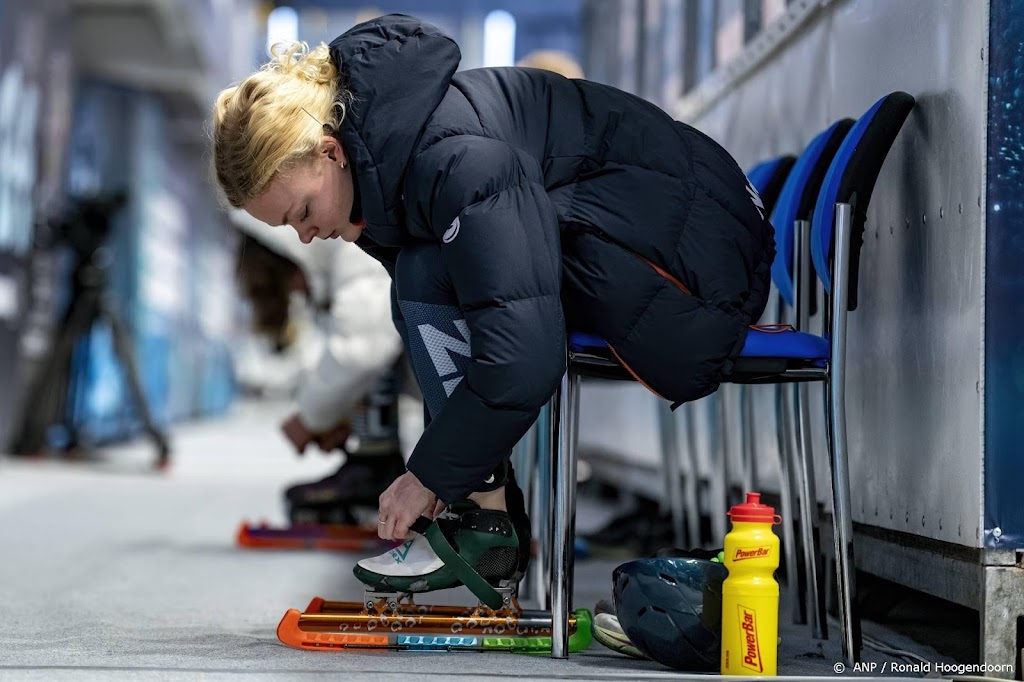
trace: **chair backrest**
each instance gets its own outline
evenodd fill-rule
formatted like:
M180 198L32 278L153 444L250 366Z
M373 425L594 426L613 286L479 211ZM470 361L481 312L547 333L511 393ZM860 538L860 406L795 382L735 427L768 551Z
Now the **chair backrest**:
M811 220L818 195L829 167L844 138L854 124L853 119L843 119L834 123L827 129L818 134L806 147L797 160L782 189L772 215L772 223L775 228L776 240L776 256L772 266L772 276L778 290L788 305L795 306L793 275L794 260L793 243L794 220Z
M845 138L829 169L818 197L812 222L811 251L815 269L827 292L831 293L832 284L829 266L833 253L835 203L848 203L853 209L850 243L849 311L857 307L860 255L867 209L874 186L882 165L894 141L915 103L915 99L907 93L898 91L882 97L856 122Z
M747 178L757 191L762 201L767 216L771 214L778 199L782 188L796 161L795 157L786 155L767 160L754 166L747 174Z

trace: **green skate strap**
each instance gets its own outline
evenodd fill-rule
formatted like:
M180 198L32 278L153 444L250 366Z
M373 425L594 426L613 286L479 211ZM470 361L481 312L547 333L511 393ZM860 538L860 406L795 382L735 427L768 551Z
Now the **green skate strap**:
M412 530L423 534L434 551L446 566L450 568L466 587L482 602L491 608L497 610L503 606L503 597L464 560L455 550L436 522L431 522L424 517L420 517L412 526ZM424 530L420 530L426 523L430 523Z

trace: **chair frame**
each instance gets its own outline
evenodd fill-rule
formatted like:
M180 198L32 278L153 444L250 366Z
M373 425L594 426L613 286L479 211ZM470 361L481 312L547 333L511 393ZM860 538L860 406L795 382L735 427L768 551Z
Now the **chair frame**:
M848 460L845 396L847 370L846 362L847 310L849 299L850 240L853 226L853 206L838 202L834 206L835 221L834 256L830 262L832 291L828 324L831 354L823 366L792 367L778 373L732 379L734 383L824 382L826 387L827 427L834 510L833 517L837 582L844 658L849 662L859 661L859 622L853 611L855 588L852 518ZM552 658L567 658L573 579L576 500L576 471L580 399L580 377L585 375L613 379L633 380L620 365L599 356L573 351L570 346L567 352L567 369L550 404L550 429L538 429L538 438L545 440L550 458L552 481L548 496L543 490L535 489L534 507L547 505L551 512L548 520L549 542L548 584L552 622ZM803 518L809 522L810 493L813 479L809 449L802 447L800 479ZM797 441L805 446L809 440L806 401L798 399ZM805 539L814 530L802 526L801 534ZM806 223L795 232L806 237ZM804 253L806 239L796 253ZM538 463L538 471L545 463L542 456ZM805 263L800 258L802 279Z

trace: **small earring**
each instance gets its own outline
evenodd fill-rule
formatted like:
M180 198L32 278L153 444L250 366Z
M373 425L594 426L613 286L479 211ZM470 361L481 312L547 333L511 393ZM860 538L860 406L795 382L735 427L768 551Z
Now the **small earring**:
M347 167L347 163L343 161L341 164L341 168L344 169L348 168Z

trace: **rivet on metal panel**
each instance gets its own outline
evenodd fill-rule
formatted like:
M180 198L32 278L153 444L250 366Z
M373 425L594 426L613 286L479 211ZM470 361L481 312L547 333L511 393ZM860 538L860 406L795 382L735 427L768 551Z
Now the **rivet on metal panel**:
M893 520L894 516L894 512L891 510L890 509L889 519L892 520Z
M905 515L905 523L908 524L909 524L909 512L906 512Z
M909 229L911 225L911 221L908 217L906 220L905 229Z
M981 48L980 51L980 56L981 60L984 60L985 56L985 52L984 48Z
M961 214L963 213L963 207L962 203L959 203L958 206L958 213Z
M877 518L878 514L878 509L877 505L874 509L874 514Z
M944 207L940 206L939 215L940 215L940 219L943 219L944 217Z
M926 523L924 514L921 519L921 523L922 527L925 527Z
M938 527L940 531L943 529L943 521L941 517L940 518L938 523Z
M891 236L894 232L894 229L892 225L890 225L890 234Z
M981 206L981 196L979 195L977 199L977 204L980 209Z
M927 222L927 218L926 214L922 214L922 224L926 224Z

